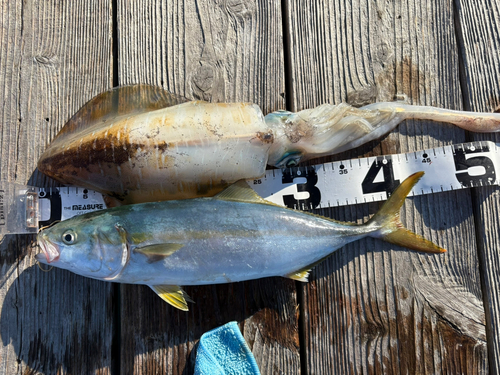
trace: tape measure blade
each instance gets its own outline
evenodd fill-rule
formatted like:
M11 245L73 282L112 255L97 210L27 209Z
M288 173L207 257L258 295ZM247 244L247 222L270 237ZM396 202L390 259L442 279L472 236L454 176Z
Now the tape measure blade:
M461 184L456 180L455 173L455 168L451 146L445 146L445 147L422 151L414 153L414 157L405 158L405 161L395 166L395 174L400 181L402 181L414 173L421 171L425 172L424 176L419 181L413 189L410 195L417 195L428 194L442 191L462 188Z
M70 187L55 187L44 189L40 189L39 196L39 204L40 226L46 226L51 224L56 221L66 220L74 216L106 208L102 194L89 189L69 186Z
M497 172L500 168L500 158L495 142L476 142L438 147L421 151L385 156L372 157L327 163L313 166L267 171L263 179L249 181L251 186L264 198L277 204L299 209L320 208L386 200L388 196L404 179L417 172L424 171L424 175L411 192L409 196L434 193L485 185L498 184Z
M89 189L77 187L65 187L60 190L62 211L61 214L62 215L61 220L65 220L75 216L94 211L105 209L106 207L104 200L103 195L95 191Z
M376 158L364 158L353 161L341 161L329 163L326 169L324 178L321 179L320 190L325 192L322 196L321 207L332 207L381 200L380 194L363 194L363 181L365 173Z

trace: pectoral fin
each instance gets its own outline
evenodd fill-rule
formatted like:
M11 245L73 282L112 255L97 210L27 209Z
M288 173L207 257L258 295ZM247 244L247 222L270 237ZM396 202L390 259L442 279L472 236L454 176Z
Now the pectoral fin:
M161 244L157 244L140 247L134 249L134 252L142 254L147 257L147 263L153 263L162 260L167 257L171 255L184 246L184 244L174 243L163 243Z
M180 286L172 285L150 285L150 288L161 298L166 302L175 307L179 309L184 311L188 311L187 302L195 303Z

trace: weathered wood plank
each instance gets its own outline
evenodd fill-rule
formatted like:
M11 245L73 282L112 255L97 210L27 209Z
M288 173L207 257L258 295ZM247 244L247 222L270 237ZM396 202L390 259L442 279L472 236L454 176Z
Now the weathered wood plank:
M498 111L500 107L500 66L499 62L500 50L500 11L498 1L484 0L472 3L465 1L456 1L457 19L460 26L458 31L461 56L463 60L462 78L464 89L464 100L466 108L475 111L484 111L489 112ZM483 281L483 288L488 330L489 358L492 373L500 373L500 278L500 259L498 251L500 243L498 221L500 207L499 190L498 186L485 188L475 189L474 196L476 224ZM482 135L474 134L473 140L488 140L500 142L500 136L490 134Z
M422 255L370 239L359 241L340 250L316 269L309 284L304 287L303 308L307 369L309 374L336 373L486 373L488 369L486 354L484 318L470 192L462 191L408 199L402 211L402 219L406 226L448 249L448 253L441 256ZM462 104L458 75L458 56L453 23L453 2L448 0L435 1L389 0L347 2L333 0L324 2L288 1L290 32L293 109L298 110L328 101L335 103L347 100L355 104L376 101L392 100L397 96L405 95L410 103L460 108ZM416 150L465 141L464 132L449 125L409 120L379 143L375 142L343 155L337 156L337 160L363 155L375 155ZM326 210L325 214L346 221L364 220L376 211L378 205L369 205Z
M80 106L97 93L111 87L110 1L76 1L70 2L48 1L7 1L1 1L0 24L0 87L2 102L0 109L0 139L1 145L0 180L46 186L50 183L35 170L38 157L63 124ZM0 334L2 341L0 352L0 374L57 373L87 374L92 372L104 374L110 372L113 330L112 313L112 295L110 285L77 276L68 272L54 269L48 273L43 272L35 265L34 252L30 245L35 236L11 235L2 238L0 245Z
M281 11L279 2L267 0L241 2L227 1L187 0L166 2L118 1L119 67L119 84L128 84L141 82L159 85L186 97L214 101L249 101L259 104L265 113L284 107L284 83ZM202 333L233 320L238 321L263 374L285 373L294 375L300 371L298 324L295 283L291 281L277 278L235 284L190 288L185 289L197 303L191 304L189 313L176 311L162 301L147 287L122 286L121 324L122 336L121 369L122 373L161 373L178 374L191 372L194 358L191 351Z
M469 191L410 199L402 216L407 225L451 250L446 256L438 257L413 254L373 240L360 241L339 251L316 270L302 297L307 373L382 372L487 373L483 313ZM289 2L293 107L298 110L325 102L392 100L395 94L406 94L410 102L456 108L461 106L457 53L451 1L360 1L349 4L333 0L319 5ZM188 96L218 101L247 100L258 103L266 112L283 107L284 80L280 6L274 2L192 2L120 3L119 83L149 82ZM2 2L0 72L3 104L0 108L0 179L44 186L50 183L34 170L38 156L68 118L88 99L111 86L111 4L107 2ZM112 286L58 270L45 274L34 266L31 236L5 236L0 242L0 338L0 373L110 373L113 332L117 322L113 321ZM125 373L190 373L193 357L190 353L201 333L232 320L238 321L263 373L299 373L297 308L295 283L280 279L265 280L212 287L187 288L197 302L186 315L168 307L150 291L136 285L121 288L121 370ZM464 70L465 104L474 110L492 110L498 107L498 4L484 0L475 6L457 0ZM497 232L498 192L496 188L477 191L477 225L488 317L492 327L489 337L492 372L498 369L498 349ZM445 125L414 121L400 127L379 145L375 142L338 158L405 151L464 141L463 132ZM328 215L348 221L366 219L378 205L324 211ZM497 140L491 135L476 138Z

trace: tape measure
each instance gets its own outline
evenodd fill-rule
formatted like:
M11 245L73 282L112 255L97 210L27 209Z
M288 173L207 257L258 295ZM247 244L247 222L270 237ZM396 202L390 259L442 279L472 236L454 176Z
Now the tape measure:
M444 146L421 151L401 154L354 159L303 167L296 167L279 170L268 170L263 178L247 181L260 196L271 202L291 208L305 210L348 205L385 200L405 178L416 172L423 171L426 173L409 194L411 196L489 185L499 185L496 171L500 170L500 162L497 144L489 141Z
M347 160L308 166L268 170L262 178L246 181L263 198L276 204L296 209L305 210L348 205L386 200L399 184L406 178L416 172L423 171L426 173L409 194L411 196L489 185L499 185L496 171L500 170L499 145L489 141L484 141L438 147L416 152ZM103 196L99 193L91 190L77 187L47 188L37 188L6 183L0 183L0 234L15 233L34 233L40 227L84 213L106 208Z
M39 201L39 226L41 227L49 225L55 221L60 220L65 220L75 216L94 211L101 210L106 208L103 195L95 191L83 188L75 187L57 187L53 188L40 188L38 193Z

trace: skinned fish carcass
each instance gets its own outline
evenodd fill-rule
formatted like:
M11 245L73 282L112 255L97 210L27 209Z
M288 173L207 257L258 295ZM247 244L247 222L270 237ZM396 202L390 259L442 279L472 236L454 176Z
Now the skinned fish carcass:
M358 109L345 104L336 105L324 104L318 107L297 112L279 111L264 116L257 105L248 103L209 103L201 101L190 101L157 87L146 85L134 85L117 88L98 95L84 106L64 127L40 158L38 165L40 171L63 183L97 190L125 204L206 196L212 196L239 179L259 178L264 174L266 165L281 167L293 166L304 160L345 151L387 134L404 119L413 118L450 122L465 129L478 132L500 131L500 113L474 113L395 103L376 103Z
M38 261L71 271L84 276L108 281L149 285L161 298L176 307L186 311L189 298L179 285L195 285L225 283L274 276L283 276L306 282L310 270L334 251L348 243L368 236L379 238L394 244L425 252L441 253L445 250L403 227L399 219L399 210L407 195L424 173L419 171L402 182L383 206L366 224L356 225L281 207L263 200L243 181L238 182L212 198L206 198L127 205L81 215L58 223L41 231L36 238L43 252L35 256Z

